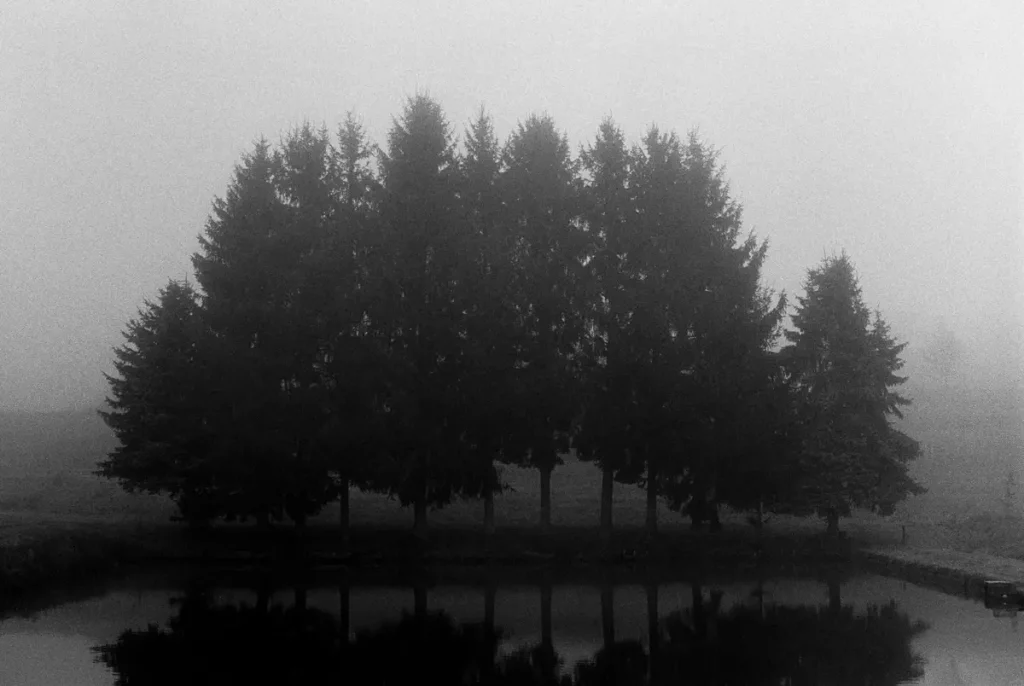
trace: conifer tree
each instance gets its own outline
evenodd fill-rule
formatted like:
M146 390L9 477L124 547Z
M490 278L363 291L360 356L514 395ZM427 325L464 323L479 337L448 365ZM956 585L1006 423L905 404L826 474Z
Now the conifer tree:
M315 441L326 456L327 471L333 475L339 503L339 520L343 542L348 537L349 497L351 486L384 491L389 487L381 470L387 456L384 444L384 409L388 349L377 324L387 319L376 296L381 282L382 257L378 216L379 184L371 166L372 151L360 121L350 111L337 132L338 144L331 154L335 175L334 210L316 268L323 275L324 303L320 313L320 351L316 365L326 397L327 415Z
M315 514L332 495L335 488L328 478L329 457L315 441L328 417L327 388L317 366L325 346L325 315L334 304L336 272L330 247L339 223L338 198L338 168L332 152L327 129L315 129L308 123L289 132L275 154L274 183L283 206L280 238L271 241L274 251L265 257L277 275L268 320L273 323L274 336L266 342L279 358L283 390L280 407L293 449L289 456L290 473L285 505L290 517L301 525L309 515Z
M105 375L112 394L107 400L110 410L99 413L121 442L99 465L98 475L117 480L127 491L169 495L175 501L183 518L193 524L202 524L229 511L231 491L221 487L218 436L206 413L219 400L211 380L218 366L194 290L188 285L173 281L161 290L156 304L148 301L124 331L125 344L115 349L116 376Z
M262 139L235 169L235 177L224 198L217 199L204 234L199 236L200 250L192 259L203 294L202 303L207 322L222 351L223 365L218 376L223 402L214 420L230 453L223 459L235 469L225 470L245 504L238 504L243 514L255 515L262 524L271 516L282 519L294 472L292 465L296 447L286 406L287 386L295 371L288 363L285 343L289 335L287 320L281 316L291 298L294 273L292 267L300 251L288 210L280 197L274 176L277 162L268 142Z
M520 123L504 149L501 186L504 209L504 244L510 252L513 269L511 288L516 304L516 407L512 415L518 426L515 436L508 443L513 452L528 448L530 465L540 472L541 527L550 527L551 505L550 480L552 471L561 461L561 453L568 451L568 436L579 401L575 380L584 325L580 284L584 277L585 236L580 225L581 192L576 163L571 157L566 137L558 132L551 117L535 115Z
M467 437L466 398L460 383L465 371L466 315L470 303L466 275L471 266L464 259L467 231L458 196L458 167L450 128L439 105L424 94L411 98L390 131L387 152L381 155L382 183L381 214L384 263L381 295L382 325L389 342L390 397L386 399L388 450L393 459L393 487L403 504L414 504L416 531L425 534L427 504L444 505L457 495L479 495L485 478Z
M895 343L884 320L877 313L873 319L864 304L852 263L845 253L827 258L807 275L804 294L792 319L794 328L785 332L789 345L783 350L787 371L791 374L797 390L801 429L799 488L794 495L794 506L815 511L827 520L829 534L837 534L840 516L848 515L852 507L866 507L888 513L906 496L924 491L908 474L908 464L920 451L917 443L891 426L890 417L902 417L900 408L910 403L895 389L907 380L897 374L903 363L899 355L906 345Z
M629 429L636 420L638 385L645 381L633 375L635 364L631 325L638 279L632 268L637 241L643 238L637 230L637 217L629 183L631 158L622 133L610 118L600 125L596 140L581 156L582 167L588 176L584 214L592 256L588 263L591 290L582 294L588 325L586 367L584 374L584 410L573 442L580 459L596 461L602 470L600 525L607 534L612 528L612 502L615 479L635 481L635 474L627 474L630 450L634 448Z
M482 108L465 133L464 153L460 157L460 194L468 227L464 259L467 263L466 282L467 293L466 336L463 345L466 358L465 373L461 381L467 413L467 438L480 461L483 476L484 528L489 533L494 531L494 493L500 491L502 486L495 462L520 463L526 458L524 452L511 439L517 429L510 419L515 408L516 308L512 287L514 272L506 234L502 232L503 206L499 185L501 166L501 149L494 133L491 119Z

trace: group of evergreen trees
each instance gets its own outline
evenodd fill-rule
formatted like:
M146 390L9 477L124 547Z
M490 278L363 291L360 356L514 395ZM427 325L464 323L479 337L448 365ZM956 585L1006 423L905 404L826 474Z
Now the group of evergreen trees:
M501 491L500 464L532 467L540 471L541 525L550 524L550 476L569 447L603 471L601 525L610 529L614 481L642 484L648 492L648 524L654 530L659 496L694 520L716 526L719 505L755 512L778 511L827 515L831 527L853 506L886 510L918 488L906 470L919 447L888 423L906 401L896 393L901 350L881 318L865 310L849 258L832 256L810 272L784 348L776 350L787 305L759 284L768 244L741 234L741 219L713 150L693 134L685 141L652 127L635 147L609 119L577 157L549 117L530 116L500 145L485 112L472 121L459 147L438 102L416 95L392 125L385 150L372 146L351 114L335 135L305 124L274 148L261 140L242 161L225 196L217 200L193 263L200 291L174 280L130 322L116 357L106 420L121 440L99 469L129 489L169 494L190 522L252 517L261 522L288 517L298 523L338 498L346 526L350 487L389 493L415 508L416 529L425 528L427 508L462 498L483 498L485 527L493 528L493 494Z

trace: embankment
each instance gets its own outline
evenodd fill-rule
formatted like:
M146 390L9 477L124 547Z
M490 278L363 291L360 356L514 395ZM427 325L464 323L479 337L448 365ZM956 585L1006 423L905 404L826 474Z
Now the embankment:
M995 556L979 552L965 552L941 549L887 548L862 549L857 555L858 559L868 570L903 579L913 583L938 589L947 593L975 598L983 598L984 582L990 580L1006 581L1024 588L1024 561Z

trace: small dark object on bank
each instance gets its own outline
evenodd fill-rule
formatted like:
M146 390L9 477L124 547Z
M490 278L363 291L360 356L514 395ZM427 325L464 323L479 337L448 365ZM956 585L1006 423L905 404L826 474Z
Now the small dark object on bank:
M1021 608L1024 604L1024 595L1016 585L1010 582L994 580L984 581L984 604L987 609Z

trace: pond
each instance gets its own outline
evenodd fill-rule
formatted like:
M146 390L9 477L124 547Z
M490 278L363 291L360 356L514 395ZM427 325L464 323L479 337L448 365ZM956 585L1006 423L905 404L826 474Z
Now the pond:
M328 572L296 583L184 570L173 573L138 573L111 582L95 595L0 619L0 683L13 685L214 684L424 683L535 684L1024 684L1024 637L1014 616L997 616L977 601L955 597L890 578L854 572L820 578L795 575L748 581L704 576L702 581L621 577L607 582L560 577L526 583L505 577L484 584L443 581L411 587L385 584L385 576L357 580Z

